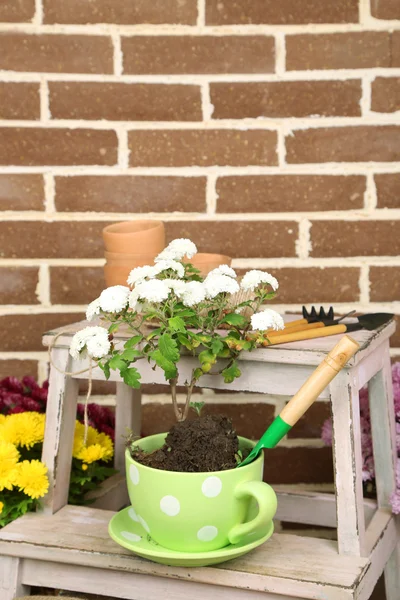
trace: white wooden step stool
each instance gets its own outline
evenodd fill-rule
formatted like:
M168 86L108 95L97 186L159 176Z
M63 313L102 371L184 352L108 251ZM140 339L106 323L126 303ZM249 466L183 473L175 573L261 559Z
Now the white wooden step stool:
M395 484L396 443L389 349L389 339L396 326L391 322L377 331L358 331L352 336L361 344L361 348L323 394L332 403L335 495L292 492L278 493L278 519L291 522L337 527L338 542L277 533L262 546L243 557L218 566L190 569L159 565L140 558L115 544L107 535L107 524L112 516L127 500L124 476L124 435L127 427L140 432L140 393L127 387L115 372L110 378L117 383L115 464L122 472L106 482L102 494L90 508L67 506L67 500L79 379L87 378L85 374L70 378L51 368L43 459L49 468L50 486L43 512L24 516L0 531L0 600L12 600L16 596L29 593L29 586L37 585L135 600L149 600L157 595L165 600L217 598L221 600L287 600L297 598L320 600L367 600L384 569L388 600L400 600L400 553L398 521L391 513L388 501ZM242 376L232 384L224 384L222 379L205 375L200 383L205 387L292 396L339 339L335 336L258 350L241 356ZM378 496L377 503L363 500L359 405L358 391L367 383L369 387L374 455ZM59 331L67 330L58 339L52 351L53 362L62 370L76 372L88 365L71 360L68 350L73 332L85 326L83 322L45 334L43 344L48 345ZM164 383L163 374L141 363L142 383ZM191 371L194 359L189 356L182 359L180 376L182 383ZM93 370L93 379L104 379L102 371L97 368ZM126 335L118 333L116 338L125 339Z

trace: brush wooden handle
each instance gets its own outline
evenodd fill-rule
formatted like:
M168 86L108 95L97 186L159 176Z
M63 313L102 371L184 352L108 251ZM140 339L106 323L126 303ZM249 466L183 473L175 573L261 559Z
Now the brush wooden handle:
M268 339L270 336L270 342L266 341L265 346L273 345L292 342L323 337L345 333L347 329L346 325L342 324L324 327L316 327L291 333L290 332L272 336L267 335Z
M344 336L329 353L322 362L280 413L280 418L291 427L298 421L342 368L343 368L348 361L359 349L359 345L355 340L348 336Z
M273 337L274 338L282 335L291 334L298 331L306 331L321 328L326 326L323 322L319 322L309 323L304 319L304 323L296 322L296 325L291 325L289 326L285 324L284 330L277 331L275 330L266 331L265 336L269 338Z

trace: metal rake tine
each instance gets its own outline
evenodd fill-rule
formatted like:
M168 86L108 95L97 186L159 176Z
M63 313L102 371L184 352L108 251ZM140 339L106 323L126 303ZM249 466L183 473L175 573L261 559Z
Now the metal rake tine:
M329 311L328 310L327 316L328 320L334 320L334 311L333 306L330 306Z

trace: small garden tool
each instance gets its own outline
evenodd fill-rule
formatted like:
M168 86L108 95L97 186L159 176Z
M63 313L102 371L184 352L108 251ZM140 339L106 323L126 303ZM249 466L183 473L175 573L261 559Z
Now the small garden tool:
M340 371L359 348L359 344L350 337L346 335L338 342L281 412L270 425L259 441L249 454L238 466L241 467L255 460L263 448L274 448L304 414L327 386Z

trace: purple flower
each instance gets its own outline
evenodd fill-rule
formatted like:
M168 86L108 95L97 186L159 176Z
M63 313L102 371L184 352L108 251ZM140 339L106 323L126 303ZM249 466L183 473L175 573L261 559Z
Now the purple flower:
M392 512L395 514L400 514L400 491L399 489L397 490L391 494L390 499L390 503L392 507Z
M332 444L332 421L330 417L329 419L325 420L325 421L322 428L321 437L323 441L327 446L331 446Z
M10 391L19 393L23 393L23 386L21 382L15 377L7 377L0 381L0 388L3 388Z

